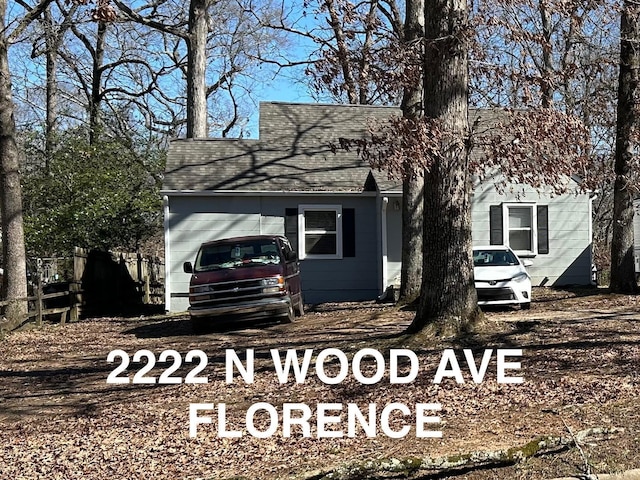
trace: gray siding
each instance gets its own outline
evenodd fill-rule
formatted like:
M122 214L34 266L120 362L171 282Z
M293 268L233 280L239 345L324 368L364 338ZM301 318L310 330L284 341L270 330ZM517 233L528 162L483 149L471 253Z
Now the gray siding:
M169 215L166 221L168 228L168 245L164 246L169 253L166 267L169 277L170 311L182 311L188 308L188 287L190 275L183 272L182 266L185 261L193 261L201 243L217 238L260 234L261 220L259 199L248 197L227 198L223 197L200 197L187 196L183 197L171 197L169 201Z
M558 286L569 285L589 285L591 277L591 217L590 200L588 194L569 194L554 196L540 193L531 188L519 186L517 192L498 193L490 181L476 187L472 203L472 233L474 245L489 245L489 210L491 205L500 205L504 203L531 203L548 206L549 254L538 254L528 259L534 263L528 270L532 277L534 285Z
M575 195L570 194L559 196L542 195L530 188L519 188L518 192L499 194L491 182L477 186L472 201L472 236L474 245L488 245L490 241L490 220L489 213L491 205L522 202L529 204L544 205L548 206L549 228L549 253L528 257L534 264L527 269L532 276L534 285L558 286L567 285L589 285L591 280L591 256L590 203L589 196L585 194ZM388 264L389 284L400 274L401 263L399 256L401 245L401 214L392 207L392 198L387 213L387 232L389 249ZM640 225L636 222L636 228L640 229ZM640 244L635 246L640 252Z
M284 224L285 208L297 208L301 204L336 205L355 209L355 224L356 256L337 260L304 259L300 261L305 303L316 303L352 300L374 300L379 293L380 264L379 260L376 203L376 198L371 196L354 197L346 196L304 196L174 196L169 198L168 234L166 238L169 255L167 270L170 276L169 285L170 302L169 309L173 311L184 311L188 306L187 292L190 275L183 273L182 266L185 261L193 261L201 242L222 238L259 234L285 234Z
M170 310L175 311L185 310L188 306L187 298L189 275L182 272L182 262L193 261L200 243L217 238L257 234L284 234L284 217L286 208L297 209L300 204L338 205L355 210L356 256L333 260L305 259L301 261L303 288L306 303L316 303L375 299L381 292L382 269L380 244L381 236L376 223L380 221L379 204L373 196L322 195L272 196L175 196L170 199L168 223L169 229L167 250L169 254L167 266L170 273ZM587 194L555 196L541 195L532 190L500 194L488 183L477 187L472 203L472 232L474 245L489 244L489 209L491 205L522 202L548 206L549 221L549 253L532 256L533 265L529 269L534 285L585 285L590 283L591 259L590 202ZM394 207L395 196L391 196L387 210L387 283L392 284L400 272L401 212Z

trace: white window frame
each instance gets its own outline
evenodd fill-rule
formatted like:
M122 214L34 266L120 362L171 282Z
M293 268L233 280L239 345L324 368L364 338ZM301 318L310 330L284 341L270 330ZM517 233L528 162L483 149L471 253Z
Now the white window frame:
M298 210L298 239L299 259L343 259L343 251L342 246L343 242L342 221L342 205L333 205L309 204L307 205L299 205ZM336 233L336 254L306 254L306 234L323 234L326 233ZM336 231L316 230L305 230L305 211L333 211L336 215Z
M530 257L538 255L538 239L537 216L537 209L535 203L503 203L503 236L504 244L509 246L518 256L525 257ZM515 229L510 229L509 224L509 212L510 208L528 208L531 213L531 250L517 250L510 246L510 231Z

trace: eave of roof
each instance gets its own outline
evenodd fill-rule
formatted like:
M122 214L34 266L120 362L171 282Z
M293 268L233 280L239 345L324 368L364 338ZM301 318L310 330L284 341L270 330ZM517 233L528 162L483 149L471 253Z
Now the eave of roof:
M331 196L349 196L374 197L378 195L378 192L366 191L311 191L309 190L295 191L255 190L163 190L160 191L161 195L172 196L322 196L326 195Z

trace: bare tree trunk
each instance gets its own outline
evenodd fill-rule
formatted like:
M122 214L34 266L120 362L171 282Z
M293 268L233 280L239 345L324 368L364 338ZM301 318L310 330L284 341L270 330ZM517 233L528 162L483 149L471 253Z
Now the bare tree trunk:
M615 167L613 234L611 248L611 291L618 293L637 293L638 287L635 278L634 260L633 199L630 190L630 173L634 152L637 148L638 97L640 58L639 46L640 38L640 7L635 1L625 0L621 17L621 37L617 116L617 129L615 155Z
M401 282L399 298L399 303L411 303L419 297L422 279L423 224L423 197L424 180L421 172L417 172L411 176L403 180L402 225L402 257ZM418 44L424 41L424 0L408 0L406 7L406 17L404 31L404 41L407 46ZM413 84L405 88L403 96L402 109L404 117L413 120L422 120L424 116L423 107L423 100L422 69L412 78ZM414 172L410 165L405 171Z
M425 173L423 236L423 279L418 311L408 331L415 334L427 328L437 334L456 334L469 328L481 315L477 305L477 295L474 287L471 230L471 185L469 172L468 121L468 21L467 0L427 0L425 6L424 109L426 119L434 119L442 130L442 144L439 156Z
M50 9L44 11L44 20L46 51L46 108L45 131L45 167L48 172L51 158L55 149L55 135L57 124L57 94L58 90L57 79L57 68L58 50L60 43L55 33L54 24Z
M337 55L340 69L341 69L346 91L348 96L348 100L350 104L354 104L358 103L358 90L363 91L362 83L359 90L353 72L353 66L350 61L349 48L346 36L334 1L327 0L325 3L329 16L329 25L331 26L336 42Z
M69 29L73 21L73 17L78 8L78 4L73 4L68 11L64 12L62 22L57 26L49 5L43 12L43 17L41 22L43 26L46 49L45 53L46 61L46 95L45 144L46 162L45 168L48 170L50 161L55 150L56 144L56 137L58 122L58 107L59 95L57 76L59 53L62 44L66 33Z
M208 0L191 0L189 13L188 58L187 81L187 138L204 138L208 136L207 119L206 54L206 49L208 29Z
M102 79L104 56L105 39L107 30L107 23L98 21L96 43L94 54L92 78L89 129L90 143L95 144L100 126L100 111L102 99Z
M542 107L547 108L551 108L553 101L553 83L552 76L553 72L551 36L552 36L551 16L548 10L547 0L539 0L538 7L542 24L542 58L541 79L541 99Z
M0 0L0 25L2 26L0 36L0 159L1 163L0 180L0 202L1 216L4 278L3 289L7 299L16 301L9 305L5 312L6 317L13 323L21 321L27 311L27 302L17 300L27 296L26 264L23 226L22 197L19 168L19 154L16 142L15 122L13 115L14 108L11 90L11 84L8 57L8 45L4 22L6 11L6 0Z

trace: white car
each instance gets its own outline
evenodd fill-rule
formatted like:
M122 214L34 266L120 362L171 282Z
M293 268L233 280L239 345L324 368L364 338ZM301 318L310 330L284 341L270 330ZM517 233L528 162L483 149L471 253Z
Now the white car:
M528 260L522 261L517 256L508 246L498 245L474 247L473 252L475 285L478 297L478 305L519 305L523 309L529 309L531 304L531 279L525 268L533 264Z

